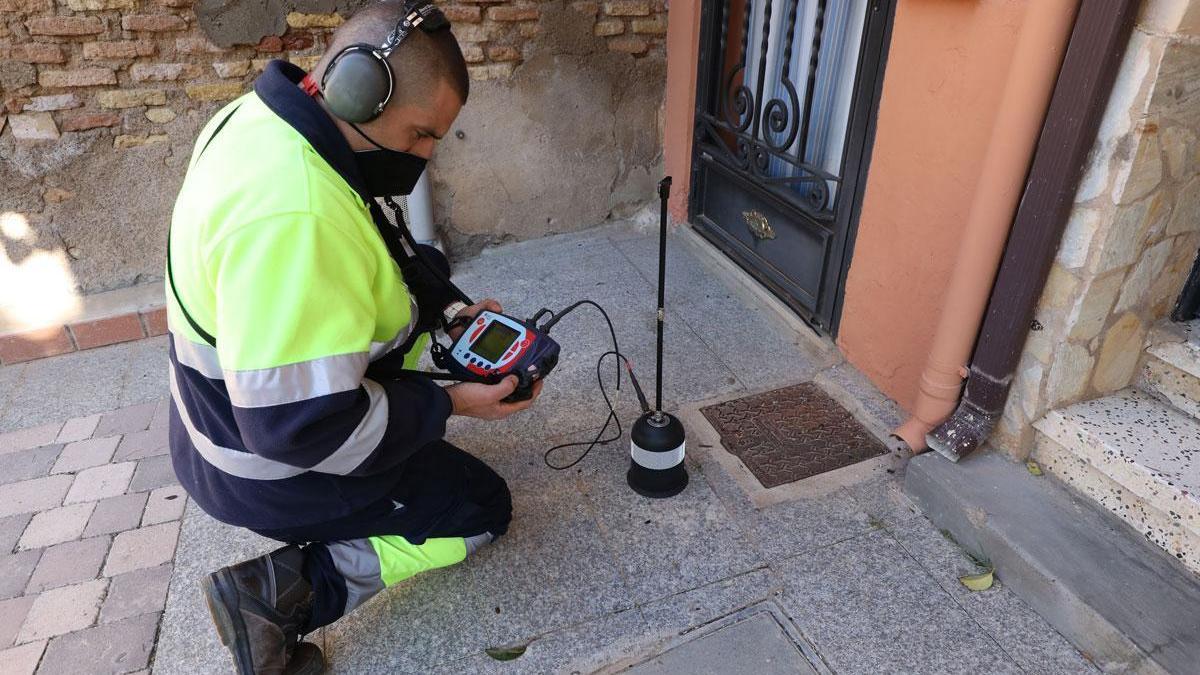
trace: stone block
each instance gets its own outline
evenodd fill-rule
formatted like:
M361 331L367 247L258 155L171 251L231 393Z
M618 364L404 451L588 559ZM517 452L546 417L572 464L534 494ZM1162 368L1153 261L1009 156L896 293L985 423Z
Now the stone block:
M604 2L603 6L605 14L612 16L648 16L651 12L650 3L646 0L614 0L609 2Z
M62 127L62 131L83 131L98 128L117 126L121 120L120 116L114 113L84 113L64 117Z
M72 477L68 475L54 475L0 486L0 517L45 510L59 506L71 484Z
M1131 309L1141 309L1148 300L1147 295L1152 285L1164 270L1172 249L1173 240L1164 240L1147 249L1122 286L1121 294L1114 309L1114 313L1121 313Z
M480 24L474 24L460 25L453 27L453 33L460 43L485 42L495 38L502 34L504 27L493 23L482 23Z
M341 25L345 20L337 13L320 14L315 14L296 12L290 12L286 18L287 25L292 28L334 28Z
M30 550L7 555L0 555L0 599L6 599L22 595L29 579L33 572L41 556L41 550Z
M149 145L169 143L169 137L165 134L149 134L127 135L124 134L114 137L113 147L116 149L126 149L139 147Z
M1179 126L1166 126L1160 133L1162 140L1164 155L1167 162L1167 168L1171 176L1176 179L1185 179L1195 173L1196 146L1197 136L1192 130Z
M25 594L31 594L71 584L90 580L97 577L109 546L109 536L101 536L92 538L58 544L44 550L36 568L30 578Z
M488 8L487 13L487 18L494 21L506 22L529 21L538 19L540 14L539 10L536 6L528 5L499 5Z
M59 138L60 134L56 124L50 113L46 112L33 112L8 116L13 138L25 141L35 141L54 140Z
M481 21L481 12L480 7L473 5L450 5L442 8L443 12L452 23L477 23Z
M34 596L24 596L0 601L0 649L6 648L12 645L34 599ZM4 653L0 652L0 663L8 663L2 659Z
M68 444L61 452L53 468L52 473L74 473L84 469L103 465L108 463L112 458L120 439L119 437L105 437L82 440Z
M158 620L158 614L147 614L122 621L93 627L52 640L42 659L42 671L49 673L81 673L108 674L125 673L147 667L154 644Z
M1200 176L1196 176L1179 190L1177 203L1166 230L1168 236L1191 232L1200 231Z
M38 81L41 86L55 88L70 88L96 86L113 85L117 84L116 73L109 67L89 67L70 70L56 71L43 71L39 76Z
M107 584L107 579L95 579L84 583L57 588L44 592L36 598L18 635L18 642L25 642L50 638L88 627L95 621Z
M485 55L481 46L474 44L464 44L460 46L465 61L470 64L483 62Z
M136 0L66 0L67 6L74 11L91 11L121 9L133 9L136 4Z
M104 567L104 576L113 576L145 568L157 566L172 561L179 532L179 522L175 521L141 528L120 533L114 539L111 552Z
M276 53L283 51L283 42L281 37L274 35L263 36L256 46L257 51L269 53Z
M148 120L156 124L166 124L176 119L177 115L171 108L163 107L151 108L146 111L145 115ZM139 317L139 323L144 327L144 321Z
M108 593L100 613L100 623L108 623L144 614L163 611L171 578L172 566L168 564L139 570L112 577Z
M242 84L235 82L215 83L190 85L185 88L186 95L194 101L222 101L234 99L244 93Z
M1102 222L1102 213L1094 209L1080 207L1076 207L1072 212L1060 243L1057 258L1058 262L1067 269L1074 269L1082 267L1086 264L1091 249L1091 245Z
M168 451L168 431L165 427L153 428L144 431L127 434L122 438L113 459L119 461L134 460L161 455L165 455Z
M479 65L468 66L469 73L472 80L482 80L505 79L511 75L515 67L514 63L499 63L495 64Z
M80 417L69 419L63 426L55 440L59 443L68 443L90 438L97 427L101 416L97 414L84 417Z
M31 64L13 60L0 60L0 89L7 91L15 91L34 84L37 80L37 69Z
M146 492L122 495L102 500L97 503L83 534L88 537L103 534L112 534L136 528L141 520L148 496Z
M45 476L51 472L50 470L58 456L62 446L57 444L10 453L0 454L0 484L14 483Z
M570 3L570 7L577 12L590 16L596 16L599 11L599 3L592 0L576 0Z
M58 423L50 423L33 427L8 432L0 433L0 455L39 447L53 443L62 426Z
M1093 358L1087 348L1081 345L1069 343L1058 347L1056 357L1050 367L1050 372L1046 385L1046 397L1045 408L1053 407L1063 402L1078 400L1084 393L1092 370Z
M316 55L310 55L306 56L290 56L289 61L303 70L308 71L312 70L320 60L320 56Z
M648 50L649 46L648 42L642 38L634 36L627 36L625 37L619 37L609 40L607 44L610 51L614 51L636 55L644 53Z
M144 403L119 409L103 415L94 434L96 437L131 433L144 430L148 428L155 414L157 403Z
M13 675L34 675L46 646L47 642L43 640L20 645L0 652L0 663L5 664L6 673Z
M153 55L156 51L156 44L149 40L126 40L122 41L108 41L88 42L83 45L83 55L86 60L120 60Z
M105 32L105 23L100 17L90 16L54 16L34 18L26 22L26 27L32 35L67 36L78 36L98 34Z
M176 53L183 54L220 53L227 51L226 50L210 42L206 39L201 37L180 37L175 40Z
M251 63L249 59L243 59L236 61L217 62L212 64L214 70L219 77L224 78L238 78L243 77L250 72Z
M96 504L89 502L80 504L66 506L38 513L33 516L20 539L19 548L23 550L42 548L74 540L81 536Z
M650 19L634 19L631 23L634 34L660 35L665 35L667 31L667 22L665 17L660 15Z
M1079 279L1058 264L1054 264L1051 269L1039 305L1041 307L1057 309L1063 309L1068 307L1075 296L1080 284Z
M128 486L135 468L135 462L125 462L116 464L110 464L86 469L75 475L74 480L66 497L65 503L76 503L86 501L92 501L123 494Z
M1146 329L1142 322L1136 314L1130 312L1121 316L1106 332L1097 360L1092 379L1092 386L1099 392L1108 393L1128 386L1136 373L1137 365L1142 352Z
M123 89L99 92L96 97L102 107L112 109L121 109L142 106L160 106L166 104L166 95L163 90L155 89Z
M1079 297L1068 318L1069 336L1074 339L1087 340L1096 336L1103 327L1117 298L1125 273L1123 269L1091 279L1086 288Z
M129 73L132 79L137 82L159 82L174 81L182 79L193 79L199 77L202 73L200 66L186 63L135 63L130 68Z
M625 22L620 19L601 19L596 22L593 29L595 35L604 37L622 34L625 30Z
M59 45L40 43L27 43L12 46L9 52L9 58L15 60L33 64L62 63L66 61L66 56Z
M127 15L122 17L122 28L127 31L142 32L164 32L186 30L187 22L181 17L169 14L154 14L152 15Z
M130 491L139 492L177 484L177 480L171 462L171 458L167 455L159 455L140 460L135 471L129 486Z
M75 347L65 328L61 326L52 326L18 333L0 336L0 362L6 365L44 358L74 351ZM36 113L48 117L49 113ZM17 116L8 117L14 121ZM14 136L17 129L14 125ZM51 117L50 124L54 123Z
M506 45L489 45L487 48L488 57L495 62L518 61L522 58L521 52L516 48Z
M182 487L176 485L155 489L149 495L141 523L143 527L156 524L178 520L182 517L187 500L186 494Z
M31 98L29 103L24 106L24 111L29 112L48 112L76 108L82 106L83 102L73 93L56 95L36 96Z
M1146 196L1160 184L1163 176L1162 154L1157 134L1141 133L1137 154L1132 163L1127 166L1123 184L1118 178L1118 183L1114 187L1114 201L1119 204L1126 204L1134 202Z

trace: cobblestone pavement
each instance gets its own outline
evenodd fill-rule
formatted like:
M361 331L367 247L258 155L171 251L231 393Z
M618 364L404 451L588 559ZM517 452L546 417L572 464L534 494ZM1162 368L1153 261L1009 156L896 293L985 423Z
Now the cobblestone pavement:
M1093 672L1092 665L1002 583L980 594L965 590L956 578L980 568L922 518L902 494L903 460L893 455L768 490L757 485L698 412L706 404L806 381L818 384L880 435L898 421L898 411L827 346L821 346L675 238L669 264L671 299L664 392L668 409L679 411L688 427L689 488L672 500L643 500L625 486L628 440L601 447L571 471L553 472L540 461L543 448L593 433L605 410L595 385L595 359L608 345L599 317L572 316L557 328L565 355L536 407L499 425L454 418L447 437L490 463L508 480L514 496L514 522L508 535L461 565L433 571L388 589L349 616L309 637L323 646L334 673L484 673L610 672L643 662L648 673L753 629L779 653L790 642L819 673ZM160 338L48 359L41 366L0 373L0 429L18 429L0 435L0 670L4 673L130 673L152 667L157 675L231 672L231 661L218 641L197 588L201 575L279 545L214 520L188 502L175 484L165 451L164 346ZM496 292L511 312L526 315L588 296L610 309L624 351L637 365L653 363L655 238L633 228L612 227L496 248L458 266L460 282L472 293ZM729 647L747 672L765 672L754 659L769 658L738 639ZM521 659L501 664L485 655L485 647L528 645ZM619 407L626 422L637 415L627 391ZM684 641L716 634L703 648L681 648ZM122 383L90 382L110 369Z
M0 669L5 673L67 673L128 672L148 668L172 573L177 539L187 498L176 482L167 454L167 402L163 400L0 434L0 650Z

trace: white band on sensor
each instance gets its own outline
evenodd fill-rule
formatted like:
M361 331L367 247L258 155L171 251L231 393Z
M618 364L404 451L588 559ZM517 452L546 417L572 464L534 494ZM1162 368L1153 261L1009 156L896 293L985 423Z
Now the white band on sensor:
M664 470L674 468L684 460L686 441L670 451L654 452L648 451L636 445L631 442L631 458L635 463L644 468L652 470Z

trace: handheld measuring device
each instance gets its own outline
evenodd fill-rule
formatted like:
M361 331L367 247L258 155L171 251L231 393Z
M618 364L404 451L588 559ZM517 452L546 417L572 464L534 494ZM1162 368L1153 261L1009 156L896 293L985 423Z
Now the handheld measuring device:
M519 381L517 388L505 401L510 402L530 399L534 382L547 376L558 363L560 346L536 324L538 318L549 311L544 309L527 322L485 309L473 319L449 349L439 345L433 349L432 355L435 365L464 380L493 384L511 375L517 376Z

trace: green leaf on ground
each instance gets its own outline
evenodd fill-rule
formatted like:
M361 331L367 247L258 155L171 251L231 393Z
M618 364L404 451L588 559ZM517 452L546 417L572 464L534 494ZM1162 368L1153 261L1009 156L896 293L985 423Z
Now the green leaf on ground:
M498 661L510 661L518 658L526 652L527 645L518 645L520 646L498 647L493 647L485 649L485 653L492 658Z
M1027 471L1034 476L1041 476L1043 472L1039 464L1036 461L1030 460L1026 462Z
M962 576L958 579L962 584L970 590L977 592L987 590L992 587L994 581L993 570L990 569L985 572L978 574Z

